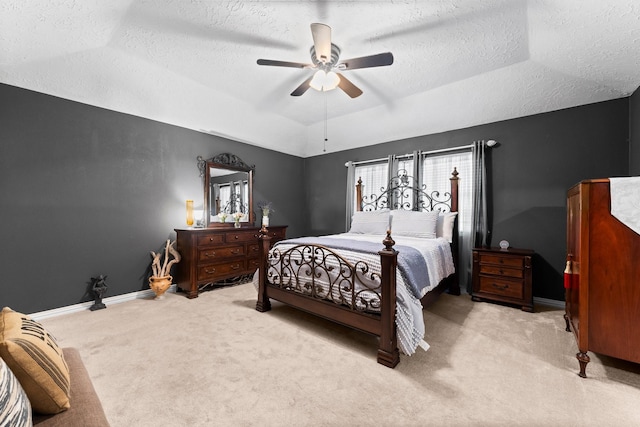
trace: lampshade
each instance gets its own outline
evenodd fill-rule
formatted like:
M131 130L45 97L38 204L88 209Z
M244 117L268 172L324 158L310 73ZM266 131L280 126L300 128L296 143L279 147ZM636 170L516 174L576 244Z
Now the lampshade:
M338 85L340 81L339 77L336 73L332 71L326 72L323 70L318 70L309 84L312 88L318 91L327 91L335 89Z

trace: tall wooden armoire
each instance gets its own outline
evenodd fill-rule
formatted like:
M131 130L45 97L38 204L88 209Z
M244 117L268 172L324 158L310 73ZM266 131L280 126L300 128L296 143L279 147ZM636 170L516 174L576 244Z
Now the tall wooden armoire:
M586 377L586 366L589 361L588 351L640 363L640 236L610 214L610 184L608 179L583 180L568 191L567 208L567 258L571 273L565 278L566 300L565 318L568 331L574 331L579 351L576 356L580 364L580 377Z

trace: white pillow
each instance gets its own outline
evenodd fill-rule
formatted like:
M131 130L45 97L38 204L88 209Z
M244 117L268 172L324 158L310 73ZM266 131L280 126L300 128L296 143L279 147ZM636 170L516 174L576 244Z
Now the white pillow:
M350 233L363 234L385 235L390 226L390 215L389 210L382 210L378 211L366 211L368 212L356 211L352 217L351 227L349 231Z
M392 213L392 235L406 236L426 238L436 238L436 226L439 213L437 211L431 212L406 211L400 210L394 210Z
M439 214L437 222L436 236L445 238L449 243L452 243L453 237L453 230L455 222L456 217L459 212L448 212Z

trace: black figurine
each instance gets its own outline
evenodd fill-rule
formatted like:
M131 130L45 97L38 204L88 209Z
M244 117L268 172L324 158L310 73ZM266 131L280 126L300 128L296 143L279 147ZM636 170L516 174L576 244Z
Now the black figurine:
M106 305L102 301L103 295L107 292L106 278L107 276L100 275L97 277L92 277L91 280L92 286L92 290L94 294L95 300L94 304L90 308L90 310L93 311L106 308Z

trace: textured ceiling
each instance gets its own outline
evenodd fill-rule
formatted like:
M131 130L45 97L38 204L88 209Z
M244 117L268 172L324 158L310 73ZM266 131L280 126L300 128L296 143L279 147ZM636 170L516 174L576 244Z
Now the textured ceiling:
M640 2L636 0L552 0L312 1L60 0L0 0L0 82L92 105L140 116L304 157L356 147L444 131L628 96L640 85ZM319 21L332 27L332 41L342 49L341 58L345 59L391 51L396 59L392 66L345 71L344 75L365 92L353 100L340 90L323 93L311 89L300 98L288 95L313 72L306 69L257 66L258 58L310 63L309 49L313 43L309 25Z

